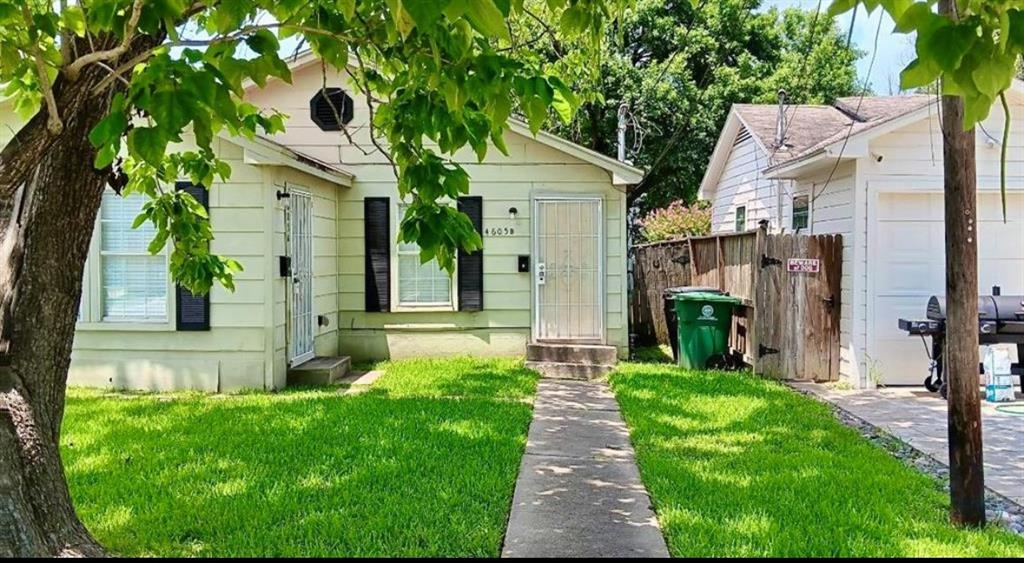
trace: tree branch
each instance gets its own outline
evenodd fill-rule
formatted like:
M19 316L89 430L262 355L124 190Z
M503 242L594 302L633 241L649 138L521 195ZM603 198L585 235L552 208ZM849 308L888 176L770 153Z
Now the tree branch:
M37 42L33 42L31 49L32 56L47 109L47 129L50 134L56 136L62 132L63 126L54 95L52 86L43 56ZM26 24L31 30L34 26L27 2L22 4L21 11Z
M125 27L121 43L114 48L86 54L78 58L65 68L65 72L70 81L75 81L83 68L92 63L103 61L113 61L125 53L128 49L134 37L142 11L144 0L134 0L131 15Z

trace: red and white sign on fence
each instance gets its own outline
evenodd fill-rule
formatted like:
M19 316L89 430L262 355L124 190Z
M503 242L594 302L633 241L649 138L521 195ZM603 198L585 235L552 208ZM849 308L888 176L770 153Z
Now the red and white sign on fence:
M791 273L819 273L820 269L820 261L817 259L811 259L791 258L787 260L787 271Z

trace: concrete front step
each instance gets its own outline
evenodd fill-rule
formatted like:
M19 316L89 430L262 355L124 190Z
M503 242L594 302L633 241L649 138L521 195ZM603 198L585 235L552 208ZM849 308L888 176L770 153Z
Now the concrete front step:
M527 345L527 361L538 362L573 364L601 366L611 366L617 364L617 350L615 346L599 345L575 344L532 343Z
M351 367L351 358L347 357L316 357L297 366L289 368L287 375L287 382L288 386L297 385L326 385L340 383Z
M525 362L525 366L540 373L542 377L554 379L585 380L595 380L603 377L614 369L615 365L600 365L557 362L533 361L529 360Z

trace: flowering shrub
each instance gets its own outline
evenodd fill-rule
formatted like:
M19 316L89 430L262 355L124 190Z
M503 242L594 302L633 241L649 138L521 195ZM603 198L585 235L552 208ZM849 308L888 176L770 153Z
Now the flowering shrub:
M710 233L711 227L711 215L710 202L704 201L699 201L687 207L682 200L677 200L666 208L653 210L645 217L640 220L640 227L642 235L646 241L651 242L683 238L690 236L702 236Z

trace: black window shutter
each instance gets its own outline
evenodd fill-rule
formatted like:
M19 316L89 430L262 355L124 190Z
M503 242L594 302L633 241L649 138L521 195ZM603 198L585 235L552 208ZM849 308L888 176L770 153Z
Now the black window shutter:
M366 311L379 312L390 312L390 273L391 253L390 202L389 197L366 197L364 201L365 285Z
M176 331L210 331L210 300L209 293L197 296L188 289L178 285L175 292L176 304ZM204 208L209 209L208 196L208 190L201 186L186 182L177 182L176 188L187 192L195 198Z
M484 307L483 271L483 254L482 250L469 253L460 248L458 252L457 274L458 278L458 303L460 311L481 311ZM478 233L482 236L483 206L482 196L467 196L458 198L458 209L469 217Z

